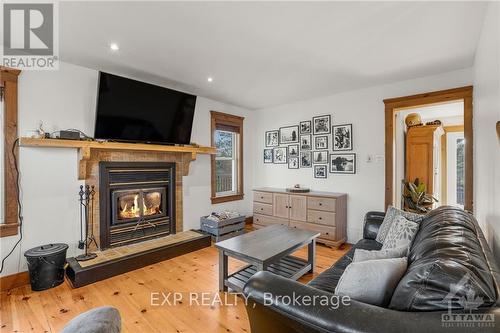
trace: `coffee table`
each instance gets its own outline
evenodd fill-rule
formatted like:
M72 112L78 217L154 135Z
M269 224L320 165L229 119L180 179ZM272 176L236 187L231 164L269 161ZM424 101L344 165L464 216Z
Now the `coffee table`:
M265 270L288 278L296 280L306 273L314 271L315 261L315 253L316 239L320 233L297 229L281 225L273 225L216 243L215 246L219 252L219 291L226 291L230 288L237 292L241 292L245 284L256 272ZM250 264L229 275L228 272L228 257L232 257ZM291 253L307 245L308 247L308 261L290 255Z

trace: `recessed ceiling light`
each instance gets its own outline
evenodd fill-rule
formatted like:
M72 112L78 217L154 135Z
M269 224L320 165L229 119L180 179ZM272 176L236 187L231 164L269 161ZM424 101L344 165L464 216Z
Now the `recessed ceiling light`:
M118 44L114 43L111 43L110 46L109 46L112 51L118 51L119 49L119 48Z
M212 77L208 77L207 80L209 82L213 82L213 78Z

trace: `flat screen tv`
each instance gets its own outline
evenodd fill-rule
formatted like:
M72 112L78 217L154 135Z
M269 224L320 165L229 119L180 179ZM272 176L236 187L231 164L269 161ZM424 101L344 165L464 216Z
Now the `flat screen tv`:
M189 144L190 142L196 100L196 96L154 85L102 72L99 72L98 92L96 109L96 121L94 137L98 139L117 141L165 144Z

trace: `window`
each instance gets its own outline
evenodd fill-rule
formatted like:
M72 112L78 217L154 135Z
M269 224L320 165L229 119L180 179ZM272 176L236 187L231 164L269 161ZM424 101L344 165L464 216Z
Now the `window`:
M212 156L211 170L212 176L212 187L211 200L213 204L243 199L243 117L211 111L211 124L212 146L217 147L217 154Z

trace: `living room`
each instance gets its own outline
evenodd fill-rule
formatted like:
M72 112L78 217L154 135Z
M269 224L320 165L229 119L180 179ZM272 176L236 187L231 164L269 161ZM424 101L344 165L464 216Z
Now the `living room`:
M2 161L0 245L1 332L72 332L307 332L496 331L499 325L500 205L500 5L496 2L83 2L75 1L45 2L49 7L3 2L2 104ZM396 221L408 229L402 252L400 246L383 243ZM328 297L327 304L290 305L282 298L294 295ZM410 133L431 129L430 141L411 146ZM459 137L462 150L456 154L443 152L446 142ZM447 123L452 114L445 107L460 104L461 124ZM427 117L423 107L444 107L438 117ZM49 45L52 53L41 52L40 44ZM13 45L16 38L31 40L24 44ZM479 314L484 317L471 320L462 315ZM48 34L42 22L51 22Z

